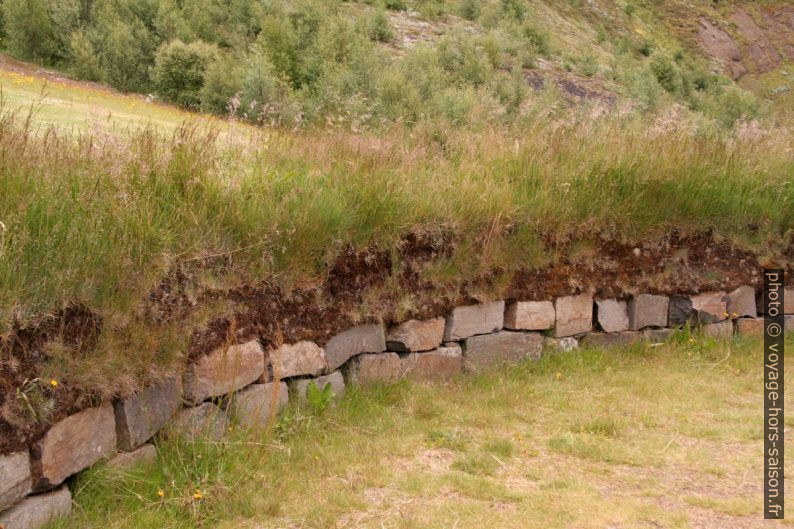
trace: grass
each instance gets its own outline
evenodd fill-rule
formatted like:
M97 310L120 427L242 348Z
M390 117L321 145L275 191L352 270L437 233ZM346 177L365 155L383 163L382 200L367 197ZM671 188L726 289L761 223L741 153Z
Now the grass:
M322 414L293 404L268 433L232 430L222 442L186 443L175 438L158 440L156 464L121 472L99 465L73 482L76 506L74 516L55 527L149 528L404 527L480 527L484 524L502 528L713 527L762 527L760 466L762 461L758 395L762 384L762 348L759 341L720 342L704 339L691 343L685 340L655 348L642 345L616 351L591 349L546 355L541 361L458 378L445 386L404 383L349 391Z

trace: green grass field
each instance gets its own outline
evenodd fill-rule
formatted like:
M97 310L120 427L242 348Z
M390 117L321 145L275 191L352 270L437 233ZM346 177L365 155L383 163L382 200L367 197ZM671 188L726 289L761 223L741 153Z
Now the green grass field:
M675 343L656 347L644 345L622 350L579 350L545 356L541 361L460 378L447 385L420 385L404 382L394 386L352 390L323 412L293 404L267 433L232 429L221 442L184 443L174 439L157 441L157 463L123 472L97 466L74 482L76 515L53 527L114 528L382 528L494 527L505 528L757 528L782 526L762 519L762 357L760 341L722 342L680 334Z

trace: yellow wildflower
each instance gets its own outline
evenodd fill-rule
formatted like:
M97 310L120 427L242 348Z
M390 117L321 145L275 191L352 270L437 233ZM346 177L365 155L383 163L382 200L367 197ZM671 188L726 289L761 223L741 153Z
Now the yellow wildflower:
M199 500L203 498L203 495L199 489L196 489L195 493L193 495L193 499L195 500Z
M158 489L157 493L158 497L163 498L164 496L164 491L162 489Z
M57 388L59 384L59 383L57 380L53 379L50 380L50 384L53 388Z

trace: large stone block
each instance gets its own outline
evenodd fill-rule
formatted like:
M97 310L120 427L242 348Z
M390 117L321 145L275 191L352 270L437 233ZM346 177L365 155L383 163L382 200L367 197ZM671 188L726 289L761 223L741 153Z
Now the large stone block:
M88 467L101 459L112 455L116 449L116 433L113 407L108 404L99 407L87 409L66 418L52 426L48 432L33 447L33 465L34 475L37 480L35 490L44 490L57 486L70 476Z
M32 481L29 452L25 451L0 456L0 511L1 511L11 506L30 492Z
M255 340L243 344L220 348L201 358L189 366L184 377L184 399L193 404L199 403L212 397L220 396L231 393L256 381L263 373L265 368L264 353L259 343Z
M702 328L702 332L707 336L721 340L732 338L734 330L733 323L732 321L722 321L705 325Z
M431 351L409 354L403 361L405 376L413 380L422 381L448 380L463 371L463 353L461 347L457 344L446 345Z
M305 400L307 394L308 388L310 384L315 384L317 388L321 390L325 388L326 384L330 384L330 391L333 396L339 396L343 394L345 389L345 383L343 375L340 371L334 371L333 373L313 379L297 379L291 382L291 386L293 389L293 394L300 400Z
M182 402L182 387L179 379L174 377L159 382L148 387L131 397L114 403L114 410L116 421L117 442L120 449L128 451L137 448L153 437L175 414L180 409Z
M553 328L555 323L555 309L553 303L549 301L527 301L523 302L519 301L510 304L507 308L505 315L504 328L512 330L545 330Z
M627 331L629 328L629 320L626 302L613 299L596 300L596 320L603 331L609 333Z
M561 297L556 299L554 305L556 314L555 335L557 337L571 336L588 332L592 329L593 311L593 300L591 294L581 294L579 295Z
M495 301L488 303L458 307L454 309L446 318L443 340L447 342L461 340L475 335L496 332L503 328L505 301Z
M666 327L668 319L668 310L669 298L665 296L646 294L641 294L631 298L628 303L629 321L629 326L631 330L639 330L645 327Z
M643 337L647 339L650 343L657 344L667 342L671 337L673 333L673 329L667 328L647 328L642 331Z
M757 317L756 296L754 288L750 286L741 286L727 295L727 311L732 318L748 317L753 318Z
M325 351L329 371L335 371L351 358L362 353L379 353L386 350L385 332L381 324L365 324L348 329L336 335L326 344Z
M668 311L668 324L675 327L684 325L688 323L694 323L693 310L690 298L682 296L673 296L669 298Z
M182 409L170 424L167 431L171 435L181 436L190 441L203 437L214 440L222 439L228 425L228 419L224 410L210 402L205 402L197 406Z
M275 417L288 403L288 388L285 382L271 382L263 384L255 384L235 394L231 402L231 407L238 423L249 428L260 428L273 424Z
M273 374L277 380L302 375L319 375L325 371L327 364L324 350L311 341L301 341L294 344L285 344L270 352L269 356L273 367Z
M502 331L497 333L470 337L465 341L464 358L464 365L467 370L475 371L490 366L506 363L516 363L526 358L539 359L543 348L543 336L539 333L530 333L506 331Z
M727 308L727 294L722 290L717 292L706 292L691 297L692 305L693 310L697 312L698 322L702 324L711 323L724 320L728 317Z
M398 354L391 352L386 353L372 354L363 354L356 357L350 367L350 379L352 383L363 385L368 385L376 383L391 383L395 382L401 378L403 374L403 364Z
M573 336L559 338L555 338L547 335L544 339L544 350L555 351L570 351L579 348L579 340Z
M736 320L736 333L741 336L763 335L764 329L764 318L760 317L755 318L741 318Z
M643 338L642 334L636 331L621 331L623 332L605 333L588 333L580 339L580 343L584 346L591 347L610 347L627 346L639 342Z
M138 465L149 465L154 463L157 458L157 451L154 445L150 444L145 444L130 452L121 452L109 460L107 464L109 468L120 470L125 470Z
M444 318L435 318L427 321L410 320L389 330L386 340L389 351L408 352L413 352L428 351L436 348L441 345L444 333L445 322Z
M71 512L72 505L71 496L68 487L64 486L59 489L49 493L29 496L9 510L0 514L0 526L4 529L36 529L54 520L68 516Z

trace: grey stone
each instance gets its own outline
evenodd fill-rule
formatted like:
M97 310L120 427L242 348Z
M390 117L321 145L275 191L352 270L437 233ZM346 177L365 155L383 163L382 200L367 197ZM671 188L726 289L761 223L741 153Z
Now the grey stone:
M672 335L674 331L668 328L647 328L642 331L642 335L651 343L663 343L669 340Z
M363 385L369 385L377 383L382 383L386 384L395 382L401 378L403 374L403 364L398 354L391 352L386 353L372 354L363 354L356 357L350 367L350 379L352 383Z
M763 335L764 329L764 318L760 317L758 318L740 318L736 320L736 331L738 335L742 336Z
M784 332L789 332L794 331L794 315L785 315L784 318Z
M392 351L405 352L413 352L428 351L436 348L441 345L444 333L445 323L445 319L440 317L424 321L410 320L395 327L390 330L386 338L387 344L387 348Z
M426 352L412 353L402 360L405 376L411 380L421 381L449 380L463 371L463 355L461 347L457 344L446 345L431 351Z
M345 383L343 375L340 371L335 371L328 375L318 377L315 379L297 379L291 382L291 386L294 394L299 400L305 400L308 388L311 383L315 384L317 388L321 390L329 383L332 396L339 396L343 394L345 389Z
M205 402L197 406L185 408L179 412L169 426L168 429L168 434L181 436L188 440L192 441L204 437L214 440L218 440L222 438L228 425L228 420L225 411L214 404L210 402Z
M694 323L692 303L688 297L680 296L673 296L669 299L668 322L670 326L682 326L688 323Z
M32 479L29 452L23 451L0 456L0 511L4 510L15 503L29 493L32 485Z
M57 490L44 494L29 496L7 511L0 514L0 526L4 529L36 529L43 526L49 522L70 515L72 507L71 496L68 487L64 486Z
M668 310L669 298L665 296L646 294L641 294L631 298L628 303L629 319L629 326L631 330L639 330L645 327L666 327L668 318Z
M263 384L254 384L234 395L231 401L231 408L238 423L246 428L260 428L273 424L277 413L285 408L288 403L288 388L285 382L271 382Z
M270 352L269 357L273 367L273 374L277 380L302 375L310 375L315 376L323 373L327 365L324 351L312 341L301 341L294 344L285 344Z
M629 326L629 320L626 302L613 299L596 300L596 318L599 325L604 332L620 332L628 330Z
M501 331L497 333L474 336L466 339L464 353L464 365L466 370L476 371L486 367L503 363L516 363L526 358L538 359L542 355L543 343L543 336L539 333L530 333L506 331Z
M593 309L593 302L591 294L580 294L580 295L560 297L556 299L554 304L556 313L555 334L556 337L562 337L585 333L592 329Z
M488 303L457 307L446 318L443 342L462 340L475 335L496 332L503 328L505 301L495 301Z
M336 335L326 344L325 351L329 371L335 371L351 358L362 353L379 353L386 350L385 334L382 324L365 324L348 329Z
M66 418L52 426L42 439L33 446L33 470L38 481L34 488L38 490L45 490L57 486L70 476L90 466L101 459L112 455L116 449L116 433L113 407L109 404L87 409Z
M698 320L701 324L716 322L724 320L728 317L727 312L727 294L722 290L717 292L708 292L699 294L691 297L693 310L697 312Z
M638 342L643 338L642 334L636 331L622 331L624 332L606 333L588 333L580 339L581 346L592 347L606 347L627 346Z
M121 452L108 461L107 467L118 470L125 470L138 465L151 465L157 460L157 451L154 445L150 444L145 444L130 452Z
M544 339L544 350L547 349L554 351L570 351L579 348L579 341L574 337L564 337L562 338L546 337Z
M553 303L549 301L518 301L510 304L507 308L505 315L504 328L512 330L545 330L553 328L555 324L555 309Z
M709 324L702 326L702 332L707 336L722 340L732 338L734 329L732 321L728 320Z
M727 306L727 310L731 318L749 317L753 318L757 317L756 296L754 288L750 286L742 286L728 294Z
M209 398L220 396L231 393L257 380L263 373L265 368L264 359L264 353L259 343L255 340L239 345L234 345L220 348L201 358L189 366L184 377L184 399L193 404L197 404Z
M174 416L181 406L182 402L182 390L181 383L178 378L172 377L147 387L132 397L114 403L114 410L116 421L117 442L120 449L128 451L136 448L150 439Z

